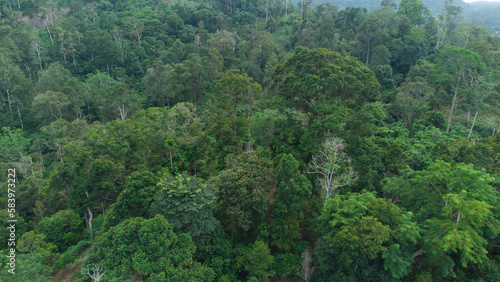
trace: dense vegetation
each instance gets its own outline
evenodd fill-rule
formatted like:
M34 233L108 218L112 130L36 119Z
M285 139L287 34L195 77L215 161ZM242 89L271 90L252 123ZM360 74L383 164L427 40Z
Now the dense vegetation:
M0 53L0 169L3 173L0 200L0 218L7 223L8 190L7 169L16 169L16 275L8 273L9 229L1 228L0 274L3 281L133 281L451 281L500 281L500 189L500 40L483 27L473 25L461 18L461 8L449 0L440 16L435 18L421 0L382 1L377 9L353 8L340 9L328 3L313 7L310 1L236 0L212 1L108 0L1 0Z

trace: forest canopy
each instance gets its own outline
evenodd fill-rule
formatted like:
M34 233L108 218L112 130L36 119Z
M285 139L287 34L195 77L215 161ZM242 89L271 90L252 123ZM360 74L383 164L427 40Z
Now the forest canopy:
M500 281L500 197L500 39L492 33L493 19L483 27L464 17L471 11L460 1L385 0L357 1L220 0L216 1L107 0L0 0L0 166L1 176L0 217L7 228L1 228L0 275L4 281L432 281Z

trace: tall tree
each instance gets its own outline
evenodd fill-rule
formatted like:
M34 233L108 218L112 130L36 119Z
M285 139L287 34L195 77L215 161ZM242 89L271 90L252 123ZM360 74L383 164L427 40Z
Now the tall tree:
M407 128L409 132L410 138L413 134L414 126L416 119L418 119L425 109L425 104L430 98L430 97L434 91L427 83L423 82L409 82L411 83L406 83L397 89L398 93L397 94L395 103L394 103L396 115L398 115L401 119Z
M294 245L294 241L300 239L300 224L304 217L303 210L306 200L311 196L312 186L308 179L298 171L299 167L299 162L291 155L283 155L277 167L277 186L272 205L274 217L271 227L272 240L271 244L276 246L282 250L287 251L291 249Z
M419 264L423 266L420 271L429 273L435 280L453 276L459 268L465 269L470 264L487 263L490 259L487 254L494 239L500 231L499 226L498 208L499 192L491 185L495 179L484 171L475 170L472 164L468 165L459 163L453 166L443 161L436 161L423 171L408 170L403 176L389 179L384 189L398 204L415 213L415 218L422 229L422 254L426 254Z
M147 69L147 74L144 78L144 82L146 89L146 93L149 97L151 103L156 106L166 106L170 107L170 102L173 97L172 91L169 91L168 84L169 82L168 75L172 68L169 64L165 64L160 60L154 63L152 68Z
M390 8L384 7L370 12L364 19L359 28L358 39L365 49L366 58L365 62L365 66L368 66L373 48L381 44L386 44L396 35L398 26L396 12Z
M213 216L214 207L216 200L216 190L214 186L203 182L203 180L194 176L188 176L186 172L173 177L164 177L158 184L159 190L151 207L151 211L156 214L161 214L167 219L172 226L174 231L179 232L189 233L192 238L196 238L196 241L207 236L216 229L218 222Z
M319 266L317 271L316 278L323 281L352 280L375 281L399 279L406 276L410 272L413 261L414 247L420 238L420 229L412 219L412 214L404 211L386 199L378 198L372 193L336 195L328 200L317 220L319 225L318 233L322 237L315 243L315 251Z
M481 58L480 55L468 49L457 47L449 46L441 50L436 60L435 65L432 70L429 71L428 75L431 80L445 85L453 90L453 96L449 114L446 132L449 132L452 116L458 96L460 88L464 86L467 82L468 78L472 78L477 77L480 72L486 67Z
M226 227L231 233L243 235L245 237L256 234L259 225L266 217L270 200L276 181L274 172L270 160L263 157L258 157L255 152L245 152L238 156L228 156L227 159L226 169L222 171L209 182L218 188L217 218L224 222Z
M252 113L256 98L261 94L261 86L245 74L241 74L238 70L231 70L226 72L220 80L215 84L213 92L208 101L209 104L207 114L211 130L226 146L232 146L239 147L242 138L247 132L245 129L248 119Z
M174 234L172 227L162 215L157 215L152 219L135 218L129 219L112 228L97 238L91 254L85 264L96 263L109 270L113 270L117 277L137 275L143 279L160 280L165 281L169 279L177 281L188 280L195 280L200 281L213 279L214 274L212 269L203 266L192 259L196 248L188 234Z
M309 50L302 47L297 47L292 57L283 65L277 67L274 79L276 92L286 99L286 103L290 106L303 111L308 115L311 121L323 119L332 113L331 108L336 100L350 107L355 107L370 99L376 98L379 85L373 73L367 68L361 65L358 60L350 56L344 57L335 52L320 48Z
M344 151L345 147L343 141L338 138L331 138L324 141L317 154L313 155L312 160L307 168L307 172L310 173L319 174L319 183L323 190L324 203L326 203L329 198L338 193L339 188L352 184L357 178L357 176L351 166L351 160Z
M40 93L36 95L33 101L32 106L35 110L37 112L36 117L42 121L53 120L58 120L63 118L63 115L71 104L68 96L61 92L48 91L44 93Z

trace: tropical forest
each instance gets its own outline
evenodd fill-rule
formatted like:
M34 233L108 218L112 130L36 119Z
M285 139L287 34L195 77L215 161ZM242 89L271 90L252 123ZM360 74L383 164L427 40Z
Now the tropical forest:
M337 281L500 281L500 3L466 3L459 0L0 0L0 282L75 281L79 282L158 281L322 282Z

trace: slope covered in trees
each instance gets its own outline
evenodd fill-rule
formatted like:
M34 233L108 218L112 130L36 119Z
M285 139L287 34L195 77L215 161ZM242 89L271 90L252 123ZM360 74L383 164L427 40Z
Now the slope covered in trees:
M10 229L0 228L0 270L2 281L350 281L463 281L500 281L499 225L500 149L500 41L487 30L462 19L462 9L450 1L436 18L422 0L381 1L372 9L353 7L341 9L329 3L312 6L310 1L256 1L62 0L0 0L0 163L1 177L0 216L3 222L16 218L15 245L9 243ZM16 249L15 275L8 263L12 247ZM15 179L7 174L15 169Z

